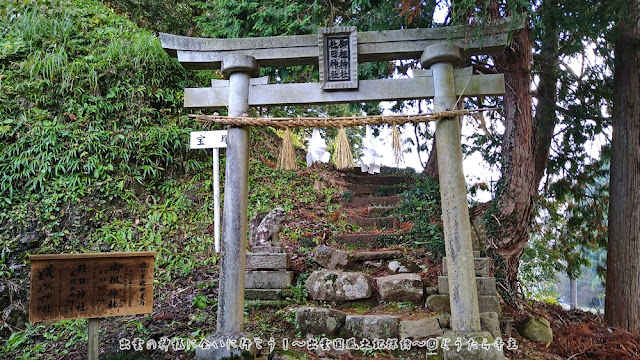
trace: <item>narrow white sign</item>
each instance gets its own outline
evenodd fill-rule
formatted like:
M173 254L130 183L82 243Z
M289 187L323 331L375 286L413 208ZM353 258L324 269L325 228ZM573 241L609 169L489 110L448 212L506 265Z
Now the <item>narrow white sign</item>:
M212 148L213 162L213 179L214 201L214 244L216 253L220 253L220 191L219 168L219 148L227 148L228 130L216 130L214 131L196 131L190 133L190 149L207 149Z
M218 148L223 148L227 147L228 130L216 130L214 131L195 131L190 133L190 148L193 149Z

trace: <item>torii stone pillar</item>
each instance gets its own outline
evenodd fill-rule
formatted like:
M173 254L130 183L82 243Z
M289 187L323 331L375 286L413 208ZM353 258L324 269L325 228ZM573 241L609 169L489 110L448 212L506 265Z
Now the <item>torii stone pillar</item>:
M462 154L460 124L457 117L437 120L436 129L436 140L443 221L449 281L452 332L446 333L444 337L450 339L451 351L445 351L445 359L503 359L502 354L493 347L488 351L481 348L476 351L467 351L469 339L481 344L483 339L493 343L493 337L487 332L481 332L470 225L466 186L462 164ZM437 44L426 47L421 59L422 68L432 68L434 87L434 107L436 112L454 110L457 101L455 89L454 66L460 62L462 52L458 46L451 44ZM454 344L458 338L463 341L463 351L457 352Z
M217 332L208 338L210 342L229 339L239 341L243 337L250 338L249 334L243 332L247 229L248 197L249 127L230 127L228 131L228 143L226 152L225 191L223 213L223 242L221 248L221 262L219 282L217 321ZM259 65L252 56L242 55L229 55L223 59L221 68L222 74L229 77L229 116L239 116L250 111L248 102L250 78L259 74ZM209 349L196 348L196 358L200 360L223 359L242 355L242 349L238 348L213 347Z

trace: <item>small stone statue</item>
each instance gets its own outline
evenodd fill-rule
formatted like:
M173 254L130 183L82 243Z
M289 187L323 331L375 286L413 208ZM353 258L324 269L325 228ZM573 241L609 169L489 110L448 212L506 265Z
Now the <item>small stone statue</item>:
M279 233L282 228L282 223L285 219L286 212L283 208L277 207L272 210L260 221L259 215L257 214L252 218L249 225L250 229L249 234L249 244L252 251L256 252L269 252L270 247L275 252L281 252L281 245L279 241Z

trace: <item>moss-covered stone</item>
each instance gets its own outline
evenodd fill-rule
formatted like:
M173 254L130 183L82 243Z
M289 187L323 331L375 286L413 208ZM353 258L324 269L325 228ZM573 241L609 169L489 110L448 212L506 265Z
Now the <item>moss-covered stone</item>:
M494 339L500 337L501 337L500 326L500 321L498 313L494 312L484 312L480 314L480 319L481 329L488 332L492 335Z
M544 318L540 317L531 316L528 318L517 327L518 332L524 337L532 341L547 343L553 342L553 333L548 320Z
M398 274L382 277L375 279L380 296L383 301L410 301L418 303L423 299L423 284L419 274Z
M434 294L436 295L431 295L427 297L425 306L426 306L428 310L439 313L451 313L450 304L450 300L448 295Z
M346 314L341 311L326 308L308 307L303 307L296 310L296 322L298 326L303 334L319 335L334 336L338 334L345 322Z
M309 277L305 284L306 289L311 297L316 300L336 302L369 298L372 294L372 290L368 280L365 274L358 272L346 272L335 270L319 270L313 272Z
M357 339L364 339L362 338L373 339L377 338L379 339L398 338L399 334L399 318L394 316L384 315L346 315L344 330L342 334L346 338L354 337Z

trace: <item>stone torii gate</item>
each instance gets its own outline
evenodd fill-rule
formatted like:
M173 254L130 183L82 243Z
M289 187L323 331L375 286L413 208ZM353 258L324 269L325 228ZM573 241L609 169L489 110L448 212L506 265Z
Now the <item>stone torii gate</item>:
M459 96L488 96L504 94L504 80L501 74L473 75L471 68L454 69L465 56L499 52L506 46L509 36L507 28L515 29L523 27L523 22L512 20L482 29L470 30L462 26L458 27L364 32L357 33L355 27L320 28L318 34L308 35L229 39L192 38L160 33L163 48L187 69L219 69L228 80L213 80L209 88L186 88L184 103L187 108L227 108L230 118L248 114L250 106L259 106L364 102L434 98L435 112L453 110ZM449 277L452 333L444 337L456 337L494 340L489 333L481 332L466 189L463 170L459 120L455 117L437 120L436 139L444 230ZM216 333L210 339L230 338L235 339L248 335L243 333L243 314L246 250L249 148L249 127L229 127L223 215L223 237ZM419 58L424 70L414 72L414 79L357 80L357 66L359 62L399 60ZM267 77L257 78L261 66L289 66L294 65L319 65L320 83L268 84ZM241 354L241 349L214 348L207 350L197 349L197 359L221 359ZM502 358L501 353L482 350L471 353L444 352L447 359Z

